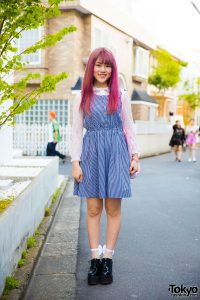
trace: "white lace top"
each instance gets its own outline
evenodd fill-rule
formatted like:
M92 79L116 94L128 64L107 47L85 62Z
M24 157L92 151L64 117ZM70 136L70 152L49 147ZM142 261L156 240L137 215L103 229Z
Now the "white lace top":
M83 135L84 131L83 124L83 112L79 112L79 108L81 101L81 93L79 93L73 102L73 117L71 137L71 141L72 141L70 150L71 154L71 161L80 161L80 158L82 150ZM139 154L139 147L137 142L135 130L132 116L131 107L131 103L129 99L127 91L122 90L122 119L123 129L127 139L130 158L134 154ZM94 87L94 93L97 95L109 95L109 88L98 88Z
M192 133L197 134L199 129L197 125L188 125L186 128L186 134L188 134Z

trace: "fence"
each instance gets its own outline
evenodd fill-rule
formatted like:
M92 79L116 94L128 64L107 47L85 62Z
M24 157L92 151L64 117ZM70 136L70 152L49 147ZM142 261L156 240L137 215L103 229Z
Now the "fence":
M40 156L46 155L46 147L48 142L49 126L48 124L42 124L44 125L36 124L17 124L14 129L14 149L20 149L23 151L23 155L42 155ZM70 133L71 131L69 126L60 126L60 130L62 138L62 140L57 146L57 150L67 155L69 155L70 140Z
M40 156L46 155L46 146L48 142L48 134L49 128L47 123L42 125L38 124L17 124L14 130L14 148L22 150L24 155L42 155ZM135 130L138 135L165 134L170 134L172 131L172 125L164 122L135 121ZM60 126L61 133L62 137L62 141L57 146L57 150L69 156L70 150L70 145L71 141L70 137L71 133L71 126Z

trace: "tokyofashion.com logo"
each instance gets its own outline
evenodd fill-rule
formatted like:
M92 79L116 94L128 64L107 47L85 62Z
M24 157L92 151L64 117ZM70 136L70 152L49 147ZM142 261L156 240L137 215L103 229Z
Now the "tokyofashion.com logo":
M182 296L186 297L195 296L193 297L197 296L198 292L198 286L184 286L183 284L179 285L171 284L169 286L169 292L171 292L171 296Z

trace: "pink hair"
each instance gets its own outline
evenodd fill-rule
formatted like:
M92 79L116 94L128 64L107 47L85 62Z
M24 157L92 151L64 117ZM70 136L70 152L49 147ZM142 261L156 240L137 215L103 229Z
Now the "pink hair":
M86 114L90 114L91 110L90 109L91 102L93 99L94 95L93 91L94 77L94 69L95 63L98 58L102 59L103 63L111 65L112 69L111 76L108 81L109 93L109 97L107 110L110 114L116 111L117 111L119 99L119 90L118 75L116 62L114 56L111 51L105 48L96 48L90 55L86 68L82 86L82 97L80 105L80 109L83 110L85 107Z

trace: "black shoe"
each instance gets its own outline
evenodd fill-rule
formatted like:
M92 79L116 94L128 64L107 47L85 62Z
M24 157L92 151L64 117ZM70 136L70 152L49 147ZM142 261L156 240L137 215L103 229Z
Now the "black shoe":
M89 267L88 278L88 284L91 285L95 285L99 283L100 276L101 272L101 259L97 259L95 258L90 260L91 264L90 269Z
M113 282L113 278L112 271L113 260L109 258L103 258L102 261L101 271L100 282L102 284L109 284Z

